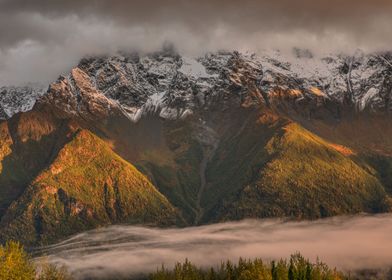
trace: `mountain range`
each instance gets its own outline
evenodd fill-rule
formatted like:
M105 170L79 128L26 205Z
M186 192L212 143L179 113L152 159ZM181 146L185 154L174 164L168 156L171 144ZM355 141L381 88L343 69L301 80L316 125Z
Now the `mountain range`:
M293 219L312 219L363 212L375 213L392 211L392 175L392 53L366 54L358 51L351 55L335 55L319 58L307 50L295 49L290 57L277 51L254 54L235 52L216 52L197 58L182 56L171 48L149 54L121 53L116 55L85 58L66 75L62 75L48 87L38 85L0 87L0 240L17 239L28 245L47 244L78 232L111 224L144 224L154 226L190 226L237 219L279 217Z

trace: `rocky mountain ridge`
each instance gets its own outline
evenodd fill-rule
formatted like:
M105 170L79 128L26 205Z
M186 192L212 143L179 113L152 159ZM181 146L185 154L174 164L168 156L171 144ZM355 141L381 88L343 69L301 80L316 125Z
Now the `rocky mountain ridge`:
M0 118L6 119L18 112L23 112L31 109L33 104L43 95L45 100L64 98L58 95L58 91L67 88L68 96L66 102L68 108L63 107L64 113L75 114L87 109L85 104L94 103L104 106L100 113L110 108L119 111L135 123L144 115L155 114L164 119L181 119L194 112L207 109L211 106L217 106L224 109L227 102L232 96L240 105L245 100L279 106L282 100L287 101L302 114L308 114L324 103L334 103L334 117L339 117L336 112L342 106L347 106L358 112L389 113L391 109L392 81L392 57L391 53L375 54L364 54L358 51L352 56L335 55L318 59L308 52L297 50L294 56L286 56L278 52L267 53L259 55L234 52L225 52L211 53L196 59L181 56L170 50L143 56L137 54L119 55L108 57L85 58L67 76L63 76L49 87L47 95L42 89L27 87L2 87L0 91ZM83 92L90 92L89 97L79 93L80 87L84 88ZM303 105L307 105L307 110L303 110ZM51 94L56 97L47 96Z

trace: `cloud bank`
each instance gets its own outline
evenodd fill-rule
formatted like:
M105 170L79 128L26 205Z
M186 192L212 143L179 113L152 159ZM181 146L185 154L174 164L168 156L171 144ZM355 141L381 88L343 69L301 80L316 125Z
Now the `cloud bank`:
M198 54L219 49L259 51L270 48L289 49L293 47L308 48L316 52L352 52L358 48L368 51L390 50L392 43L392 2L388 0L322 0L318 1L310 0L245 0L241 1L231 0L165 0L161 1L147 0L102 0L84 1L70 0L66 1L54 0L0 0L0 84L12 84L33 81L50 82L63 72L67 71L84 55L109 53L119 50L131 50L152 51L160 48L164 42L172 42L181 53Z
M334 267L345 270L370 269L380 269L392 266L392 240L389 235L392 230L392 215L369 216L343 217L320 220L313 222L284 222L280 220L267 220L263 221L249 220L238 222L217 224L199 227L180 229L159 229L130 226L115 226L83 233L61 243L48 247L37 249L37 253L46 255L49 261L62 265L66 265L78 279L83 279L89 276L99 277L112 276L123 276L154 271L163 264L168 267L172 266L175 262L187 259L201 266L219 265L221 261L229 259L237 261L239 257L253 258L258 257L265 259L276 259L289 257L291 253L299 252L314 261L319 256L321 260Z

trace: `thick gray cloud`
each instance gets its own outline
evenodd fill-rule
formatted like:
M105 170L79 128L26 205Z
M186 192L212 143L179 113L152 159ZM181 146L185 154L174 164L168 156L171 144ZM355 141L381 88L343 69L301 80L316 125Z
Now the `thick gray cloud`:
M112 52L121 49L135 49L150 51L159 48L165 40L173 42L180 51L195 54L218 49L235 49L257 51L268 48L288 49L294 47L309 48L316 52L335 51L350 52L357 48L372 51L389 49L392 44L392 0L296 0L240 0L202 0L198 1L186 0L135 0L131 1L119 0L93 0L89 1L71 0L0 0L0 84L33 81L49 82L62 72L68 70L82 55Z

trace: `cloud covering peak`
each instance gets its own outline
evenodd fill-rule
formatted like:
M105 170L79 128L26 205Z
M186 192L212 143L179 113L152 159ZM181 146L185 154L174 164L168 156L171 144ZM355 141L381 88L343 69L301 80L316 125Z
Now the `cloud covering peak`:
M352 52L358 48L368 51L387 50L392 44L392 16L392 2L388 0L323 0L319 1L303 0L246 0L240 1L224 0L165 0L161 1L145 0L98 0L84 1L70 0L66 1L54 0L0 0L0 84L13 84L31 81L50 82L59 74L68 70L83 56L93 54L110 53L119 50L135 50L150 51L159 49L164 42L170 41L183 53L196 54L219 49L231 49L258 51L271 48L288 49L294 47L307 48L317 52Z

